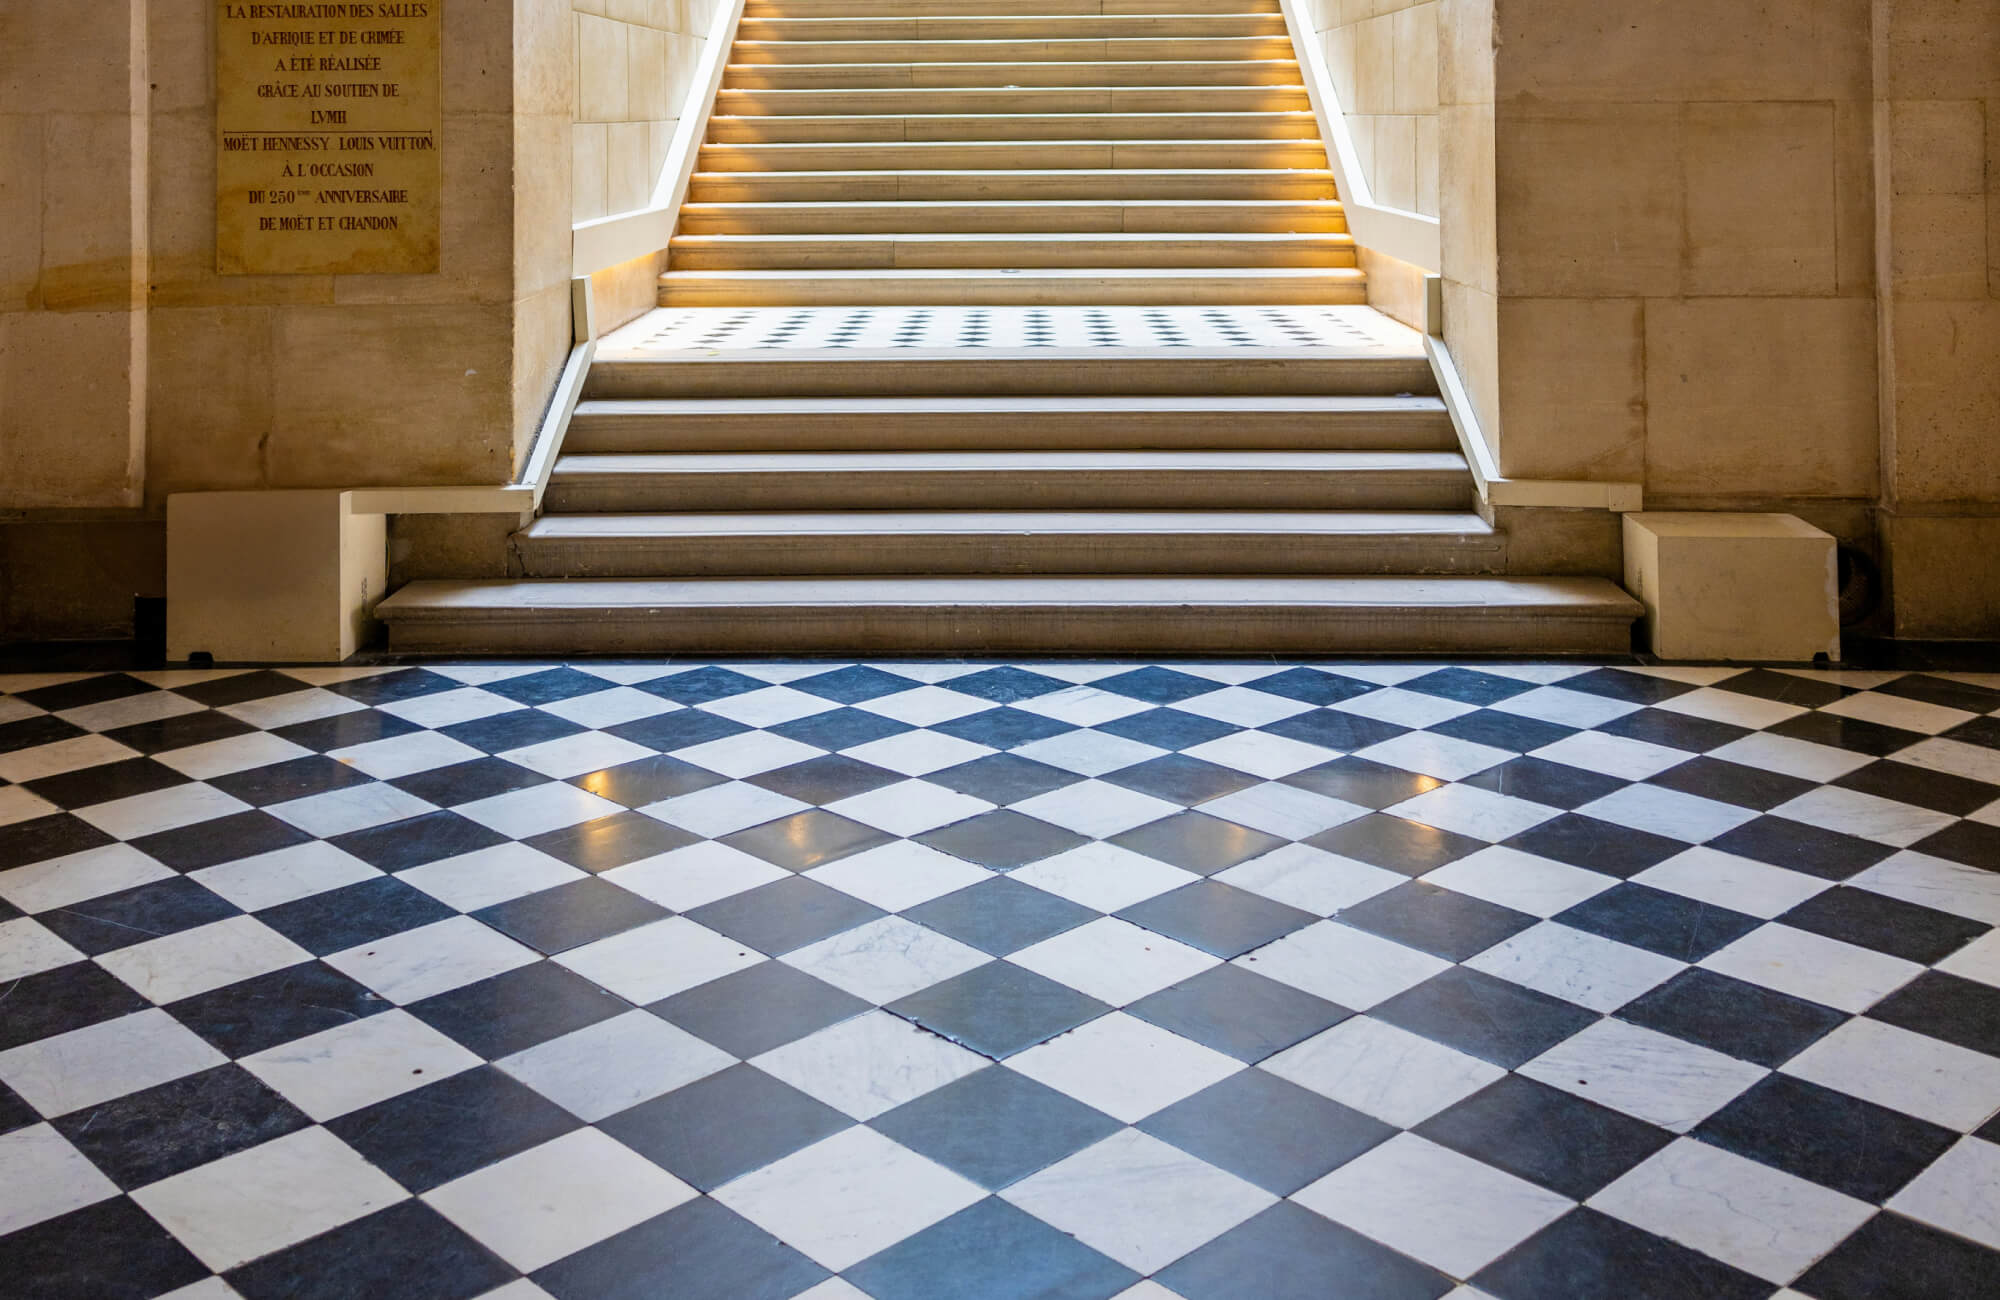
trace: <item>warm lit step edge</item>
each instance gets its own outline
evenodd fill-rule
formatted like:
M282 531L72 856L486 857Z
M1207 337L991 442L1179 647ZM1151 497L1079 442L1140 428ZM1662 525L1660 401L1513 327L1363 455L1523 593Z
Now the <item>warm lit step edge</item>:
M1288 32L1282 12L1261 12L1085 14L1038 13L1018 14L932 13L926 14L819 14L743 15L737 30L738 41L779 42L1065 40L1282 37Z
M1295 56L1289 36L1280 34L1237 37L1134 37L965 40L928 39L781 41L737 40L729 54L731 64L922 63L1071 62L1124 62L1144 64L1201 60L1243 62L1289 59Z
M965 0L953 10L970 15L1014 16L1124 14L1223 14L1280 12L1279 0ZM920 16L937 15L940 0L748 0L744 11L745 17L784 17L822 15L833 17Z
M1356 261L1354 239L1347 234L1169 233L1158 232L953 234L901 232L896 233L695 235L674 237L669 248L668 270L897 269L1311 267L1353 267Z
M717 115L770 117L875 115L1137 113L1231 112L1246 113L1310 111L1310 99L1303 85L1273 86L1192 85L1188 86L1096 86L946 88L720 89L712 110Z
M1148 140L908 141L848 145L816 143L705 144L698 153L699 171L764 172L794 170L821 171L1116 169L1122 168L1229 169L1326 169L1328 156L1318 140L1202 139L1152 139Z
M727 235L928 233L960 235L1046 232L1072 234L1147 233L1156 234L1345 233L1343 206L1337 200L1060 200L1004 202L986 201L687 203L681 208L677 236Z
M810 305L1195 305L1357 305L1366 303L1366 276L1356 268L1094 269L1039 268L1019 270L875 270L672 272L661 277L658 305L666 307Z
M1300 68L1289 49L1280 56L1259 59L1186 57L1178 59L1046 62L1041 61L830 63L732 63L725 69L724 88L986 88L1056 86L1303 85Z
M708 140L711 144L828 144L1001 142L1012 143L1077 140L1102 141L1216 139L1239 140L1318 140L1318 124L1313 112L1295 111L1223 111L1024 113L868 113L864 114L720 115L710 117Z
M1203 201L1335 200L1332 171L1321 168L1298 169L1066 168L1062 169L845 171L829 170L698 172L692 177L688 201L697 204L733 202L880 202Z

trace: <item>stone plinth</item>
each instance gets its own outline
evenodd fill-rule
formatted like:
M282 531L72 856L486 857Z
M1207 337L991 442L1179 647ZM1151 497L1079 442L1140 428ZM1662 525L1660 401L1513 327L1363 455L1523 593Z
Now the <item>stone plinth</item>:
M1644 629L1651 651L1665 659L1786 662L1807 662L1822 654L1840 658L1835 538L1791 515L1706 512L1643 512L1624 515L1624 567L1626 587L1646 606Z

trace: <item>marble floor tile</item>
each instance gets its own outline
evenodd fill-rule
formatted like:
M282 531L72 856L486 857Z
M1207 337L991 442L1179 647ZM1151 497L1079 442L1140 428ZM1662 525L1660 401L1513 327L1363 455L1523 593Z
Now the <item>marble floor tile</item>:
M1007 1059L1007 1067L1130 1124L1243 1069L1241 1062L1126 1014L1112 1013Z
M1363 1113L1403 1128L1410 1128L1504 1076L1504 1069L1373 1018L1357 1015L1264 1061L1259 1068Z
M1682 1134L1761 1079L1766 1069L1641 1027L1605 1019L1519 1068L1520 1074Z
M750 1059L757 1068L859 1120L868 1120L986 1066L986 1059L886 1013L876 1010L833 1025Z

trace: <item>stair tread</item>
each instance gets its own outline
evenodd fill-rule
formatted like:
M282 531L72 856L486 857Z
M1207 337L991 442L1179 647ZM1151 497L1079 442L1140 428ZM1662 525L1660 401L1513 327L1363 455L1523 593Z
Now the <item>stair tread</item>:
M1201 533L1360 536L1437 535L1493 539L1493 530L1479 515L1467 512L1425 511L949 511L841 511L697 514L679 513L544 515L517 535L532 541L599 541L706 536L797 535L840 536L977 534L1096 535L1100 534L1181 535Z
M1271 244L1301 241L1352 246L1353 235L1342 232L1291 232L1109 231L1081 233L1057 232L863 232L786 232L724 233L674 236L674 244L740 245L753 242L788 244L823 243L850 243L873 244L903 242L935 244L968 243L1029 243L1070 244L1095 242L1138 243L1217 241Z
M552 472L557 480L584 476L731 473L997 473L1012 475L1128 472L1213 474L1231 472L1464 473L1468 467L1458 452L1360 451L1147 451L913 452L698 452L568 453L559 457Z
M1226 267L1032 268L892 268L777 270L671 271L662 276L662 281L705 279L757 279L794 282L813 279L852 280L958 280L986 278L1011 280L1100 278L1157 279L1203 278L1220 280L1241 279L1245 280L1272 279L1365 281L1365 275L1354 267Z
M576 418L640 415L671 416L759 411L807 414L931 412L946 415L988 411L1013 412L1276 412L1310 414L1424 411L1445 414L1443 399L1433 396L1162 396L1062 397L1038 396L902 397L596 398L584 399L576 409Z

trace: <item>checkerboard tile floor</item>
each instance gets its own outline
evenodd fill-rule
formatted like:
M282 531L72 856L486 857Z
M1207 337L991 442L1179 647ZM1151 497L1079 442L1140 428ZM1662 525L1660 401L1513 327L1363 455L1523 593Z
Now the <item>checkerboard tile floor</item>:
M1316 1297L1603 1298L2000 1296L2000 676L1524 665L1059 664L535 664L0 676L0 1276L44 1296L794 1297Z

